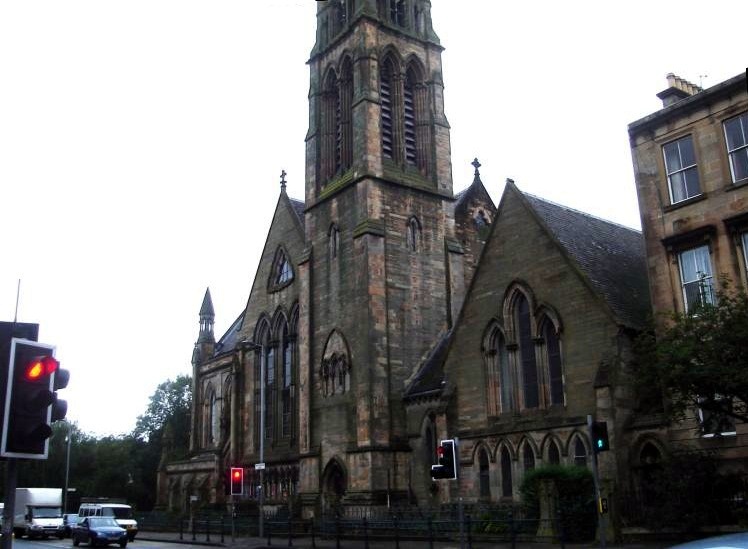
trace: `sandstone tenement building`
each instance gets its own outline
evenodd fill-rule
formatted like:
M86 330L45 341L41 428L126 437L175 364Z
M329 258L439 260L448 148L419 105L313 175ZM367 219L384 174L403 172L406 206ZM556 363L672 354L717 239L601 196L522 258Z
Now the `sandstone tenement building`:
M173 509L228 502L225 483L229 466L245 467L246 501L257 498L260 441L264 442L264 495L268 506L291 505L307 517L329 508L380 507L395 503L434 505L462 497L469 502L517 501L524 472L545 463L590 465L591 447L586 428L587 414L608 422L612 451L600 455L600 469L608 494L637 482L631 465L658 448L660 431L635 420L633 395L625 379L633 338L645 326L650 308L644 240L639 232L524 193L509 179L497 208L482 183L476 159L471 184L456 194L453 189L449 126L443 106L442 46L432 27L430 0L326 0L317 3L317 39L310 57L309 128L306 138L305 200L288 197L284 178L260 263L247 302L229 330L216 341L211 293L206 291L200 312L200 330L193 357L193 405L190 458L167 464L159 473L159 503ZM439 439L459 437L460 481L433 483L429 473ZM260 433L261 393L265 394L265 430Z
M704 90L670 73L667 77L668 87L657 95L663 102L663 109L628 125L643 232L646 244L648 273L654 313L658 315L674 311L686 312L698 303L713 303L724 279L734 287L745 287L748 283L748 146L748 90L745 73ZM719 433L705 431L695 437L703 412L696 409L692 422L652 430L653 442L657 447L659 456L665 455L667 448L677 444L718 451L727 470L743 470L748 440L744 424L734 425Z

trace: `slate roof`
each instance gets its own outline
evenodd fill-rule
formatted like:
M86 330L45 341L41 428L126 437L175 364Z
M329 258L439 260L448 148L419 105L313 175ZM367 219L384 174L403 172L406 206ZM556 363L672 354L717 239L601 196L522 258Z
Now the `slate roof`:
M540 198L520 191L510 182L511 189L517 192L589 282L594 292L606 302L619 324L636 329L644 327L650 311L650 305L644 242L641 232ZM443 366L454 333L454 329L442 335L422 364L415 378L407 388L404 396L406 400L433 394L441 388L444 377ZM502 238L500 233L492 237Z
M443 374L443 366L454 330L454 328L441 336L421 366L416 377L406 389L404 397L407 399L432 393L442 388Z
M301 224L302 228L305 226L305 213L304 215L305 207L305 203L296 199L288 197L293 209L297 216Z
M639 231L518 191L589 281L595 291L608 304L619 323L637 329L644 327L650 311L650 301L646 265L646 257L643 235Z
M213 356L217 356L226 352L233 351L236 347L238 343L239 332L243 324L244 312L243 310L242 312L232 324L229 328L215 345Z

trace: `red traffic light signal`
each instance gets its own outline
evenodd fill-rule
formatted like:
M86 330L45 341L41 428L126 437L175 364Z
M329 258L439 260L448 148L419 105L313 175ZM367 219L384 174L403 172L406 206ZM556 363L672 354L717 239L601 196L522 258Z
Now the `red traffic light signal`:
M432 479L457 479L457 467L456 444L455 440L451 439L446 440L442 440L439 447L437 447L437 454L439 465L431 465L431 473Z
M244 484L243 480L244 476L244 469L232 467L230 470L230 495L243 495L243 488Z
M59 368L59 363L54 357L55 346L13 337L11 343L0 448L0 456L33 459L47 459L48 439L52 431L50 423L65 417L68 404L63 400L58 400L56 390L66 387L69 379L69 371Z

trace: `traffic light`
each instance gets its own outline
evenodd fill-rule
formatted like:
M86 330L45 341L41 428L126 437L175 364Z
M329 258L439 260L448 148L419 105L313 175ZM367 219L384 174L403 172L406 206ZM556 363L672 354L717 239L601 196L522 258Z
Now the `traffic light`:
M437 453L439 464L431 465L431 473L432 479L457 479L456 445L455 440L448 439L441 441L440 445L437 449Z
M232 467L230 470L230 495L243 495L243 488L244 484L243 480L244 476L244 472L243 468L238 468Z
M63 419L67 411L67 402L57 398L56 390L65 388L69 380L69 371L59 368L59 363L54 357L55 346L18 338L13 338L11 342L9 366L5 398L5 405L0 446L0 456L5 457L36 459L47 459L48 447L48 439L52 432L51 423Z
M593 448L596 453L610 450L607 426L607 422L603 421L593 421L591 429L593 444Z

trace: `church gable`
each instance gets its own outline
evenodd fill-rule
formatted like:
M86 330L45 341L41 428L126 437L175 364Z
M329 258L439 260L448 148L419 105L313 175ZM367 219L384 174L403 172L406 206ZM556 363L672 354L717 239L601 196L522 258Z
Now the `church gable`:
M613 342L619 329L606 304L591 288L582 271L525 200L523 194L510 182L502 198L494 224L457 325L444 366L445 377L457 390L458 416L462 419L461 428L469 430L513 421L517 413L529 422L528 427L544 427L547 411L556 410L556 414L581 417L592 411L595 405L594 380L601 359L617 352Z
M283 186L268 233L260 262L256 272L245 313L243 335L251 339L251 333L244 333L254 325L260 313L273 311L280 303L289 307L291 302L298 299L298 264L306 248L303 225L303 203L288 197Z

